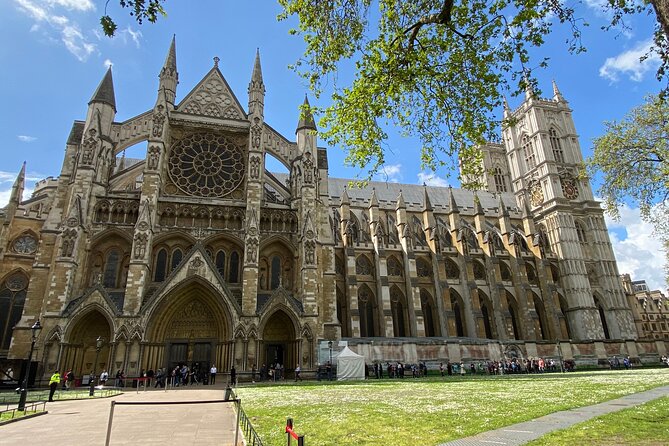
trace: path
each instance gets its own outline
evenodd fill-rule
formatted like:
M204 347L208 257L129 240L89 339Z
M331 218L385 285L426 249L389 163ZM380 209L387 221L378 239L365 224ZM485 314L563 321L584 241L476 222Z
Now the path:
M0 445L13 445L37 443L41 445L104 445L105 441L111 402L138 402L207 401L224 399L224 390L208 387L184 388L168 391L154 390L143 392L129 391L116 397L87 400L70 400L47 403L48 414L9 424L0 427ZM166 405L115 405L111 445L165 445L232 446L234 442L236 415L232 402L219 404ZM242 432L237 444L242 445Z
M586 421L592 418L635 406L665 396L669 395L669 386L663 386L643 392L633 394L598 404L553 413L539 418L489 431L473 436L460 439L445 443L438 446L512 446L521 445L538 438L552 431L566 428L578 423Z

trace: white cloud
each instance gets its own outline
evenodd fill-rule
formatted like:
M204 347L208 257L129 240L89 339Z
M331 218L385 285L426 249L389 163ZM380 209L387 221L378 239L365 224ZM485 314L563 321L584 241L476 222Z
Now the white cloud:
M103 63L104 67L107 68L111 67L113 66L113 62L109 59L105 59Z
M80 61L85 61L97 48L95 44L91 43L88 39L79 29L78 24L69 17L63 14L61 10L73 11L81 13L93 10L94 6L91 0L14 0L20 10L33 19L36 23L32 25L31 30L33 32L41 30L48 35L48 31L41 26L42 22L50 25L53 30L60 34L60 40L71 53Z
M134 42L137 48L140 48L141 44L140 40L143 36L140 30L134 31L129 25L127 28L121 31L117 34L124 42L128 42L128 37Z
M653 225L642 221L638 208L632 208L625 205L620 208L620 221L613 221L607 215L606 222L609 229L609 234L618 265L619 273L629 273L633 280L645 280L651 289L666 290L667 286L664 280L664 271L665 255L662 249L662 245L653 234ZM610 231L613 229L624 229L626 237L619 236L616 232Z
M428 186L445 187L449 187L449 182L444 178L442 178L433 173L423 172L419 172L418 177L419 183L424 184Z
M374 179L378 181L385 181L393 183L397 183L401 181L402 177L401 172L401 164L396 164L392 165L385 165L380 168Z
M19 141L29 143L34 141L38 139L37 138L32 136L26 135L17 135L17 138Z
M642 81L646 73L657 68L660 61L658 56L654 53L642 62L640 59L647 54L653 43L652 38L644 41L638 42L634 48L625 51L614 57L607 58L604 64L600 67L599 76L614 82L618 82L621 76L625 75L631 80L637 82Z

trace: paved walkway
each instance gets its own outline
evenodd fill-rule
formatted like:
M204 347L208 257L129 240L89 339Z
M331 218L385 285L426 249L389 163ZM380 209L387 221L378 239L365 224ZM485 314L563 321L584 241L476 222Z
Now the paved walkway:
M669 395L669 386L663 386L643 392L629 395L616 399L594 405L554 413L532 420L508 426L469 437L445 443L439 446L468 446L521 445L538 438L552 431L566 428L578 423L586 421L597 416L603 415L631 407L665 396Z
M118 402L149 402L166 404L138 405L115 405L110 445L167 445L230 446L234 445L236 414L232 403L179 405L166 403L175 402L224 400L223 387L213 387L181 388L166 392L157 389L138 393L132 390L116 397L87 400L56 401L47 405L48 414L0 426L0 445L13 445L37 443L41 445L104 445L112 399ZM242 446L242 432L237 443Z

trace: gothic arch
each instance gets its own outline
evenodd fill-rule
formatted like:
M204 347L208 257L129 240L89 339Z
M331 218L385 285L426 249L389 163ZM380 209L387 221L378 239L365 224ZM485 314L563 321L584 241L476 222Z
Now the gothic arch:
M346 294L338 284L336 287L336 307L337 317L339 321L341 328L341 333L342 337L351 337L350 316L349 305L347 297L346 299Z
M217 290L205 279L198 276L191 277L167 290L155 301L147 309L145 314L147 339L154 342L163 342L167 334L168 326L174 317L176 312L182 309L190 302L197 300L210 312L212 321L215 325L216 335L221 342L232 338L232 328L236 318L230 296L221 296Z
M552 333L550 332L550 328L544 303L540 296L535 293L536 292L530 291L531 305L535 311L537 315L537 320L535 326L536 339L540 340L547 340L552 338Z
M494 309L490 297L484 292L480 289L478 289L479 302L480 306L485 338L490 339L494 339L499 336L497 332L494 315Z
M393 333L395 337L404 337L410 335L409 323L408 304L406 297L399 287L397 285L393 285L390 289L390 295L391 309L393 324Z
M109 368L111 347L110 340L113 336L114 330L113 320L103 307L97 304L91 304L73 316L65 331L64 340L67 344L61 357L61 368L65 370L71 368L76 377L95 371L99 374L102 369ZM96 339L99 337L103 339L102 348L96 353ZM97 356L98 363L94 362Z
M604 339L611 339L611 334L609 324L607 318L607 310L604 304L604 300L600 298L597 294L593 294L593 299L597 310L604 335Z
M520 308L514 295L506 289L504 295L506 302L504 307L507 314L507 329L513 337L513 339L519 340L523 340L523 329L522 331Z
M430 292L425 289L420 289L421 311L422 309L426 337L432 337L441 336L439 314L435 300Z
M457 337L463 337L467 335L465 308L464 301L458 292L453 288L449 288L450 301L450 305L453 315L454 320L451 326L452 333Z
M261 320L259 327L263 346L260 356L263 363L278 363L282 364L287 368L292 368L299 360L299 344L301 329L298 319L293 311L285 305L281 304L275 307L272 312L267 312Z
M360 337L375 337L380 335L376 296L367 284L362 284L358 290L358 305L360 321Z
M116 328L113 315L108 311L110 310L97 302L94 302L79 308L70 316L69 321L65 326L63 333L63 338L65 342L73 342L72 337L74 328L78 326L83 320L90 318L90 315L96 313L103 317L111 332L107 338L108 341L116 330Z

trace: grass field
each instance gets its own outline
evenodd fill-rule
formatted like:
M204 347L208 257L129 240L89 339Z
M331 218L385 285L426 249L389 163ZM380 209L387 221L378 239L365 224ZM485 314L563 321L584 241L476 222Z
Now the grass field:
M399 445L410 444L433 445L538 417L557 411L596 403L659 386L669 384L669 369L642 369L626 371L602 371L561 374L494 376L390 380L372 380L348 383L302 383L238 388L237 393L247 414L266 446L285 445L284 425L287 417L293 417L297 433L304 434L308 445Z
M669 443L669 397L664 397L636 407L599 417L564 430L556 431L528 444L528 446L561 446L567 444L585 444L595 446L628 445L665 446Z

